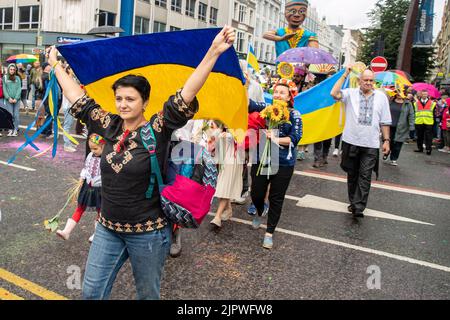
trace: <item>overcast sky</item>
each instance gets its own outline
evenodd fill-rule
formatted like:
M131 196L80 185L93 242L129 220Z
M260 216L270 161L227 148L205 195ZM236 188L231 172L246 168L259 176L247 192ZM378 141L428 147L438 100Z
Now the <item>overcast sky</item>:
M342 24L347 28L351 28L353 29L367 27L369 24L367 13L373 9L377 0L310 0L311 5L317 8L320 17L326 16L328 24ZM445 0L435 0L435 9L436 15L434 23L435 29L434 35L436 36L441 27L442 18L444 5L445 5Z

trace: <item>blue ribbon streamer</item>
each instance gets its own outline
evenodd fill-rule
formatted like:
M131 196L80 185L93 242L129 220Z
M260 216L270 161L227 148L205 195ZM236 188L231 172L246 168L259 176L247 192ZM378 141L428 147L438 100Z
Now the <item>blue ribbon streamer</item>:
M56 155L58 135L58 124L57 120L58 118L57 109L58 97L57 92L58 94L59 89L56 78L54 74L54 69L50 73L50 80L45 93L44 98L42 101L40 108L44 105L44 103L48 98L49 94L52 94L53 104L53 118L47 119L43 126L39 128L31 138L27 135L31 129L35 124L38 118L39 112L37 114L34 120L28 127L25 132L26 141L23 145L18 148L12 157L8 160L8 164L12 164L16 159L19 153L23 151L28 145L32 146L35 150L39 151L39 148L33 143L39 136L53 121L54 123L54 142L52 155L53 159Z

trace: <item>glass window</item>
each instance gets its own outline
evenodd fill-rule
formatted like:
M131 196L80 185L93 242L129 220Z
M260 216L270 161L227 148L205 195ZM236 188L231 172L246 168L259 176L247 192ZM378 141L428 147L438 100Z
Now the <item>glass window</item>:
M210 23L214 25L217 25L218 9L217 9L213 7L211 7L210 14Z
M160 32L165 32L166 30L166 24L161 22L155 21L154 24L153 32L155 33Z
M171 3L171 10L176 12L181 13L181 9L182 1L180 0L172 0Z
M191 17L195 17L195 8L196 0L186 0L186 7L185 14Z
M99 13L99 22L98 26L115 26L116 24L116 14L111 12L100 10Z
M170 31L179 31L182 29L174 26L170 26Z
M13 8L0 8L0 30L11 30L13 25L12 23L13 19Z
M244 33L240 32L237 33L237 37L236 50L239 52L244 52Z
M246 13L247 7L243 5L240 5L239 8L239 20L237 20L241 23L245 23L246 17Z
M136 16L135 21L134 35L135 34L145 34L149 33L149 28L150 20L142 17Z
M38 28L39 18L39 6L21 6L23 7L19 7L19 29L36 29Z
M167 1L165 0L155 0L155 5L160 7L167 8Z
M204 21L206 21L207 9L207 5L201 2L199 2L199 9L198 16L199 20Z

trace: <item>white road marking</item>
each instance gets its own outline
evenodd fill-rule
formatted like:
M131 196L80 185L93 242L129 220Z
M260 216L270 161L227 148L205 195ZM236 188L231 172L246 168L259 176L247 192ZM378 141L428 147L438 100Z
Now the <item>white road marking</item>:
M86 139L85 137L80 135L76 135L72 134L71 136L75 138L82 139ZM19 128L23 129L27 129L27 126L24 126L20 125ZM33 131L36 131L36 128L34 127L29 130ZM64 135L60 132L58 132L58 136Z
M277 228L276 232L282 233L311 240L342 247L371 254L387 257L393 259L410 263L446 272L450 273L450 267L440 265L399 255L393 254L386 252L349 244L342 242L333 240L310 235L302 233L281 228ZM231 218L232 221L247 225L252 225L252 222L241 219L235 218ZM214 213L209 213L209 216L215 217ZM262 228L266 228L266 225L261 225Z
M37 170L32 168L27 167L14 164L8 164L7 162L1 161L0 160L0 164L4 165L9 166L20 169L27 171L33 172Z
M298 207L310 208L332 212L349 214L349 213L347 208L349 204L311 195L307 195L302 198L290 197L291 200L299 201L297 203ZM380 211L367 209L363 212L365 216L384 219L394 220L419 224L434 226L434 224L429 223L411 219L396 215L395 215Z
M448 194L433 192L429 191L421 190L400 186L388 185L376 182L372 182L372 187L375 188L406 193L430 197L447 200L450 200L450 195ZM317 173L297 171L295 171L295 175L315 178L344 183L347 183L347 179L345 178L334 176Z

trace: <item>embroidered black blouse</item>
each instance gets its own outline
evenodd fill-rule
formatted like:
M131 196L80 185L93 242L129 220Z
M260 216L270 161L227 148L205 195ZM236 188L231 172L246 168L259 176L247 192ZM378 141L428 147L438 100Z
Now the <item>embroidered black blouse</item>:
M146 192L149 186L151 170L149 153L145 148L141 139L140 130L132 131L124 140L123 121L119 116L103 111L95 101L86 96L76 102L71 108L70 113L87 125L89 133L96 133L105 138L106 142L101 161L102 189L102 201L101 216L99 222L106 227L116 232L131 233L151 232L162 228L168 224L160 205L159 187L155 186L152 199L146 199ZM197 99L188 105L183 101L180 89L175 95L170 97L164 105L163 110L153 116L150 121L156 137L157 147L157 158L162 169L173 131L185 126L188 120L192 119L199 107ZM124 143L118 148L122 139Z

